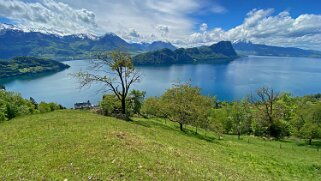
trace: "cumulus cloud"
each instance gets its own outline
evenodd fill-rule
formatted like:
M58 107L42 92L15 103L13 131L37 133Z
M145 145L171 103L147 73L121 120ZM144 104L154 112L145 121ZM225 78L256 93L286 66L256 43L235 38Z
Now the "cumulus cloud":
M158 30L162 37L164 37L168 34L169 30L169 28L167 26L163 25L157 25L156 28Z
M63 34L90 33L101 35L107 32L114 32L129 41L146 41L163 40L172 42L179 46L193 46L209 44L222 40L229 40L231 41L243 39L249 40L255 43L261 43L273 45L288 46L294 46L304 48L321 49L321 14L303 14L293 18L289 12L284 11L277 14L273 9L254 9L246 14L243 23L228 30L224 30L218 26L210 30L205 21L200 25L199 30L195 32L195 26L200 24L190 16L196 14L200 16L203 14L208 15L212 13L224 13L229 12L223 6L212 0L107 0L76 1L72 0L0 0L0 16L14 21L21 27L38 30L49 30L56 33Z
M260 9L252 9L246 16L242 24L226 31L219 28L215 28L206 32L201 31L201 33L194 33L189 36L188 43L197 45L204 44L210 44L222 40L228 40L232 41L237 40L249 40L253 42L258 43L282 46L294 46L304 48L320 49L321 39L321 15L307 14L302 14L296 18L292 18L289 12L285 11L275 15L273 15L274 9L268 9L264 10Z
M19 26L26 27L30 29L51 30L57 33L64 34L85 33L90 32L94 32L94 30L97 26L95 22L95 14L92 12L85 9L75 9L64 3L53 1L55 0L43 0L39 2L25 2L17 0L0 0L0 15L13 20L17 22Z
M101 27L103 31L114 32L123 32L127 31L128 27L134 28L138 32L140 33L142 41L149 41L151 37L155 37L155 40L168 40L172 41L185 38L192 33L195 25L194 19L191 18L191 15L200 13L201 12L220 13L226 9L212 0L132 0L96 0L86 1L60 0L74 7L78 8L85 7L90 10L95 12L97 24Z
M119 32L119 35L123 37L126 40L130 42L138 42L143 38L141 34L133 28L130 28L126 31Z
M208 27L209 26L205 23L202 23L200 26L200 31L203 32L207 31Z

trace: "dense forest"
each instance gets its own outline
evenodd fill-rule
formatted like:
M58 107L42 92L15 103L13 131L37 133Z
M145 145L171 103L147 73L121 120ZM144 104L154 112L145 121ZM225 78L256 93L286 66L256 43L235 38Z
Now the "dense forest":
M28 75L39 73L52 72L56 72L69 68L69 65L64 64L53 60L47 59L43 59L32 57L17 57L7 61L0 61L0 78L4 78L17 76Z

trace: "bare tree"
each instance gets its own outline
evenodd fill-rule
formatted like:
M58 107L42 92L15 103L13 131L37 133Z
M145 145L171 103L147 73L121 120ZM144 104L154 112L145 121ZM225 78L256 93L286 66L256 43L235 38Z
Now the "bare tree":
M107 92L109 91L113 92L121 103L121 110L122 114L126 114L126 99L130 89L131 85L135 83L140 81L141 75L134 67L132 59L130 55L119 51L110 52L102 53L96 56L97 59L91 60L91 68L92 72L84 71L86 72L79 72L73 75L80 81L81 87L89 86L95 83L102 83L103 85L102 90Z
M256 93L257 94L256 98L252 96L251 95L250 101L255 105L258 110L263 112L266 121L268 121L269 131L271 135L271 129L273 125L274 127L274 121L275 114L274 112L276 111L275 106L275 104L279 97L279 94L277 93L272 89L265 87L258 89Z

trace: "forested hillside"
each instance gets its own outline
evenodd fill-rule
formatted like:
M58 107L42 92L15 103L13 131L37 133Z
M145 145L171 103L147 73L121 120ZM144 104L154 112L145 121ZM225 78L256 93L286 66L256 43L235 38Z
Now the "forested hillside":
M69 68L69 65L64 64L53 60L48 59L44 59L32 57L16 57L11 60L7 61L0 61L0 78L15 77L15 76L30 75L39 73L52 72L56 72Z

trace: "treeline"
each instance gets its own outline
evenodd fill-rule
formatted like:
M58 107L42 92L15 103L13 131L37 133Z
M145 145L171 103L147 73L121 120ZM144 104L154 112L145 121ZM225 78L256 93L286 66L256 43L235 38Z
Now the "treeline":
M14 118L18 116L34 114L39 113L43 113L61 109L64 109L64 107L55 103L48 103L42 102L38 104L33 98L30 98L30 100L22 98L20 94L12 92L8 92L4 90L0 90L0 122L3 121L7 121Z
M150 97L145 100L140 111L141 114L150 117L157 117L169 120L178 123L181 131L184 131L184 125L189 125L195 127L195 134L199 128L214 131L220 135L225 134L235 134L240 139L243 134L279 139L291 136L295 136L301 138L308 139L310 145L313 139L321 138L321 103L320 94L311 96L295 97L288 93L281 93L279 94L268 88L262 88L258 90L255 95L252 95L240 101L226 102L218 102L215 97L209 97L201 95L200 89L187 84L176 85L169 89L161 97Z

